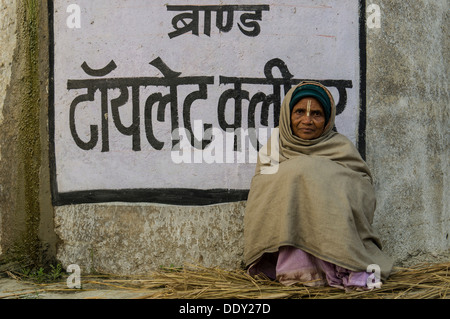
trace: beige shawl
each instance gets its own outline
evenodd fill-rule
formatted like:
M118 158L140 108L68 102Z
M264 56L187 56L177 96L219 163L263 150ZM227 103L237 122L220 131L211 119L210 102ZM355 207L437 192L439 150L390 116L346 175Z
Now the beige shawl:
M244 218L244 257L247 267L255 262L266 252L276 252L280 246L289 245L299 248L317 257L353 271L366 271L369 265L376 264L381 268L381 280L387 279L392 267L392 260L381 251L381 242L371 225L376 207L376 200L370 171L352 142L342 135L333 131L336 111L333 98L328 90L322 86L328 94L332 104L330 120L319 138L312 140L304 140L292 134L290 123L290 113L289 102L296 87L292 88L286 95L281 106L279 126L273 133L267 144L260 152L255 174L252 180ZM306 84L311 82L303 82L297 86Z

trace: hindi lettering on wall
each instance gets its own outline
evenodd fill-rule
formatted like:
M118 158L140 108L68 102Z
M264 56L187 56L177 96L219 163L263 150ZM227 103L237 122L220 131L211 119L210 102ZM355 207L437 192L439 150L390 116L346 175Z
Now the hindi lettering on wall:
M288 89L304 80L317 80L329 88L337 104L336 130L350 138L364 153L364 64L361 58L365 55L364 40L361 25L361 1L347 0L328 1L324 4L309 0L255 1L192 1L100 0L78 0L75 6L70 1L52 0L49 5L52 42L50 109L49 113L53 199L55 205L96 202L150 202L183 205L200 205L246 200L259 150L265 143L277 125L281 102Z

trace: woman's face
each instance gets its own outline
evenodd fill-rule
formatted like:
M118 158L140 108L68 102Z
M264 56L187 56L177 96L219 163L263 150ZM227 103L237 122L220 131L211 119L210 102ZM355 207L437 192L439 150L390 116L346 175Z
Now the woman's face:
M305 97L298 102L293 108L291 115L291 126L293 134L303 139L308 140L314 139L319 137L323 133L325 125L325 117L323 109L321 105L318 100L313 97Z

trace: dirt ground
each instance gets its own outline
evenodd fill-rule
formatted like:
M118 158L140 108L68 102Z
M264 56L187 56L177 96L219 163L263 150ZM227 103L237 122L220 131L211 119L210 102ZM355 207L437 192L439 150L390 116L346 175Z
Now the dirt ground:
M0 299L132 299L141 298L149 295L148 290L144 291L129 290L123 289L116 289L107 286L101 287L100 286L91 284L83 285L82 289L68 288L65 282L61 282L46 284L40 284L18 280L10 278L0 278Z

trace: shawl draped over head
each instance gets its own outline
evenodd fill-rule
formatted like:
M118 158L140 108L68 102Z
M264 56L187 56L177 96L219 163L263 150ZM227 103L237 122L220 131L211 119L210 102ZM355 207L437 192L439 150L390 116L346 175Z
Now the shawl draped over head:
M380 240L372 225L376 204L375 192L372 183L372 177L368 167L353 144L349 139L333 130L336 112L333 97L325 87L315 82L303 82L288 91L281 105L279 127L274 129L269 141L260 151L254 177L252 179L244 217L244 259L247 267L254 263L265 253L277 252L280 246L292 246L303 250L321 259L353 271L366 271L369 265L379 265L381 279L386 280L392 268L392 260L382 252ZM323 88L329 97L331 106L329 119L321 136L307 141L292 134L290 119L290 103L295 89L304 85L314 85Z

